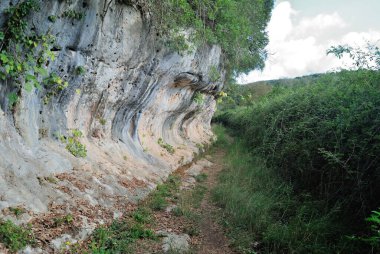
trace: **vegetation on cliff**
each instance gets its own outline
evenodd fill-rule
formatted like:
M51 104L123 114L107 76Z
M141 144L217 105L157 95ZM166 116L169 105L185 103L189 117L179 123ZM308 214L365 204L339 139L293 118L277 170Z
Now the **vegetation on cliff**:
M153 14L154 24L159 33L165 41L167 45L178 51L185 51L191 49L191 44L200 45L207 43L220 45L225 55L225 67L231 74L235 73L246 72L256 68L263 68L266 55L264 48L268 44L268 39L265 30L268 21L273 7L273 0L196 0L166 0L162 1L150 1L148 5L150 10Z
M220 45L224 54L225 66L229 76L257 68L263 68L266 55L265 46L269 43L265 30L273 5L273 0L238 1L234 0L167 0L163 1L143 0L118 1L123 4L136 5L144 13L150 13L153 26L164 43L173 50L183 52L205 44L215 44ZM53 73L49 74L46 67L56 58L51 50L56 39L48 32L44 34L38 34L27 21L31 13L39 10L40 0L25 0L7 9L5 14L6 20L0 30L0 79L6 81L12 81L14 88L9 94L8 98L11 108L17 103L22 88L30 92L34 87L40 89L42 85L48 90L44 100L45 104L49 102L49 98L55 95L69 85L61 79L51 82L57 74ZM53 23L59 18L68 18L80 20L84 17L84 13L78 13L72 10L66 10L60 17L48 15L47 20Z

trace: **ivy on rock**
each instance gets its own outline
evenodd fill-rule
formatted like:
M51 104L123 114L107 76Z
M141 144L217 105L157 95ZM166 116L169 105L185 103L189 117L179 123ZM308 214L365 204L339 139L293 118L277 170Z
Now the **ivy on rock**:
M27 21L28 16L35 11L39 10L39 6L37 0L25 0L5 10L6 17L6 21L0 31L0 80L3 80L6 84L9 82L13 88L11 93L8 94L8 103L11 108L17 103L21 89L31 92L34 88L41 89L43 82L40 81L49 76L47 69L48 64L55 59L55 54L50 50L56 38L49 33L43 34L37 34L34 29L31 29Z

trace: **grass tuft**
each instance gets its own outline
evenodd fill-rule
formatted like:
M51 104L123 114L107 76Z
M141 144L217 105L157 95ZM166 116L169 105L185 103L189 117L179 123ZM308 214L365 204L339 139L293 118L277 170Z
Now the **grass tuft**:
M4 221L0 219L0 242L4 244L6 248L8 248L10 251L15 252L23 249L28 245L33 245L35 244L35 240L32 232L30 228L25 228L15 225L13 222L9 221Z

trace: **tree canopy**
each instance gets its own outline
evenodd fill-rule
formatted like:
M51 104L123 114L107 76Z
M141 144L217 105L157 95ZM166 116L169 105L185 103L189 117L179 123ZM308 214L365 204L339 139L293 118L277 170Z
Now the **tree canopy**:
M199 45L204 43L221 45L225 58L225 68L232 74L245 73L253 69L262 69L267 55L264 49L268 42L267 34L265 30L273 7L273 0L166 0L160 1L150 0L150 8L152 12L156 27L170 47L179 51L189 50L189 46L188 41ZM190 37L186 38L187 34L183 31L190 31Z

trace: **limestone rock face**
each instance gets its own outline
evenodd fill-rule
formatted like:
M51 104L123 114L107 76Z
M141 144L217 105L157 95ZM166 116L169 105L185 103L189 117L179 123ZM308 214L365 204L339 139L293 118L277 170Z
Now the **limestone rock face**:
M39 34L50 32L56 37L54 51L57 59L48 65L48 70L57 74L69 83L68 87L50 100L48 104L43 104L44 89L29 92L23 91L19 102L12 111L7 107L7 95L12 89L12 83L0 83L0 211L11 206L22 206L35 213L47 212L55 206L77 207L79 202L84 202L94 207L113 207L123 201L132 201L140 198L176 168L191 161L200 144L210 142L212 135L210 123L216 105L214 97L222 88L224 74L222 70L221 51L218 46L204 46L196 49L191 53L179 54L166 48L157 36L147 14L121 1L99 0L75 0L69 1L51 0L42 2L40 10L32 14L29 20ZM85 136L79 140L87 147L87 158L78 158L69 153L57 136L69 136L72 129L79 129ZM79 20L62 17L65 10L75 10L86 15ZM216 82L209 79L211 68L218 68L222 77ZM5 11L13 1L0 1L0 13ZM169 153L161 144L169 144L175 149L174 153ZM195 94L203 94L203 102L194 100ZM84 67L84 74L75 73L78 67ZM54 22L49 22L48 17L54 15L58 19ZM4 23L5 15L0 14L0 26Z

